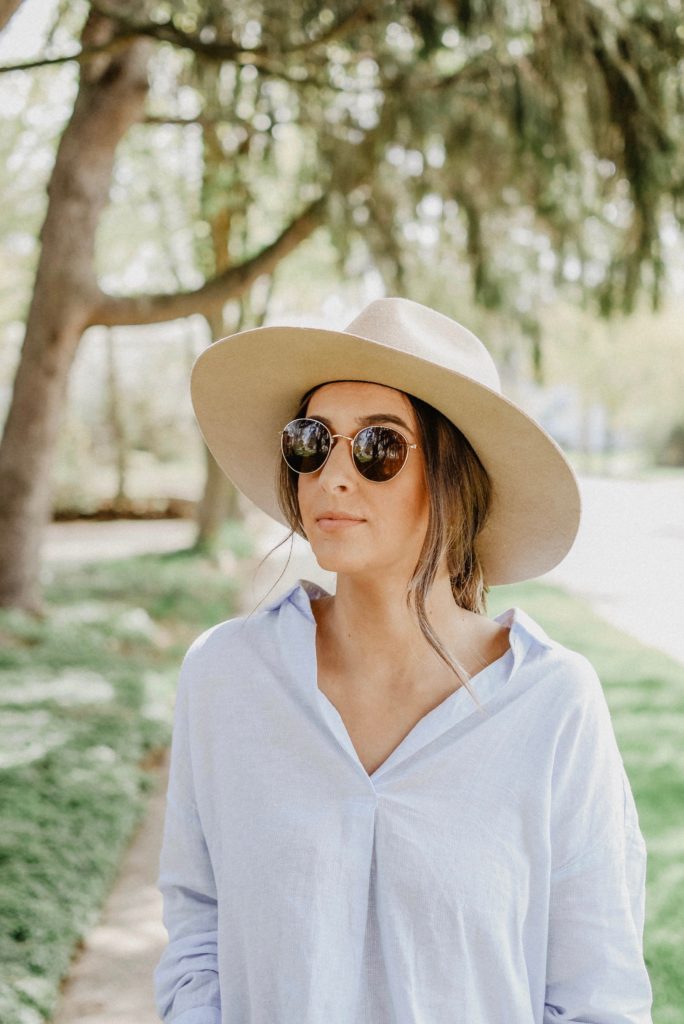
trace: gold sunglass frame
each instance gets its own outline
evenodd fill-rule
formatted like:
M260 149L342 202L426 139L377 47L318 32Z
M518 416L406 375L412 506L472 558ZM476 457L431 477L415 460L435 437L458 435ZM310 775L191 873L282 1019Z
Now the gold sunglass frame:
M333 450L336 439L342 438L350 442L350 453L355 470L366 482L382 484L396 479L406 466L410 450L419 448L417 443L410 443L403 433L394 426L383 428L381 424L373 424L363 427L352 437L341 434L333 434L325 423L313 417L299 417L289 421L278 433L281 443L281 455L289 469L300 475L310 475L321 471L326 464ZM407 450L406 456L399 470L389 478L382 480L373 480L365 476L358 467L354 458L353 451L354 442L364 430L370 429L375 426L390 430L399 435L406 446ZM287 462L283 448L283 436L289 425L301 421L316 422L328 432L331 442L323 463L314 470L302 471L295 469Z

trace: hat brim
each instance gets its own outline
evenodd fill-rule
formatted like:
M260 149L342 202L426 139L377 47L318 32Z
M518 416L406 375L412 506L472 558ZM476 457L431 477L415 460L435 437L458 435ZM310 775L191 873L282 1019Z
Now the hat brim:
M250 500L278 522L288 525L278 504L276 482L281 459L278 433L296 411L303 393L324 382L338 380L372 381L409 393L425 401L448 417L469 440L494 484L490 517L475 543L488 586L518 582L547 573L566 556L577 534L581 516L581 493L575 473L557 443L534 420L503 395L465 375L373 340L341 331L295 326L258 327L214 342L198 356L191 371L191 399L202 436L221 469Z

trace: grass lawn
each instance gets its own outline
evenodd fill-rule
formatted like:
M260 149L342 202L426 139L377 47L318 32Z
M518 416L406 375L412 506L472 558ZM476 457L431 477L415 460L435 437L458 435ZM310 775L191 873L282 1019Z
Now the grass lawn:
M0 921L0 1021L4 1024L36 1024L50 1018L63 975L79 942L96 921L132 832L144 810L158 752L169 742L178 669L187 645L206 627L230 616L236 607L236 584L207 560L181 552L58 570L45 591L51 614L43 622L15 612L0 611ZM645 951L655 995L654 1024L679 1023L684 1002L684 969L680 938L684 907L681 810L684 794L684 751L681 740L684 712L683 668L597 620L582 603L546 585L531 583L493 589L489 600L491 617L513 604L523 607L556 639L588 655L602 679L649 851ZM245 541L233 534L233 548Z
M230 617L236 606L236 584L207 559L181 552L77 567L59 567L44 592L50 616L43 622L14 611L0 610L0 1018L1 1024L38 1024L53 1015L60 982L81 939L95 923L132 834L145 809L147 794L155 779L153 768L170 737L178 669L188 644L209 625ZM246 554L244 537L227 534L234 551Z
M541 624L552 638L586 655L594 666L602 682L618 742L635 799L648 852L644 953L654 993L653 1024L682 1024L684 1001L684 828L682 817L684 796L684 668L672 659L624 634L593 614L584 602L547 585L534 582L492 589L489 599L489 616L493 616L513 605L519 605Z

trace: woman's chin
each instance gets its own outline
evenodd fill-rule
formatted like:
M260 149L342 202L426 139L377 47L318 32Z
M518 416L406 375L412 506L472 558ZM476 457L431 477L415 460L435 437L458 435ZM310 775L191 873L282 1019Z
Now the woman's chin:
M329 552L323 553L318 553L314 552L317 564L323 570L335 573L349 571L348 564L348 560L340 557L336 557Z
M336 551L327 546L312 547L313 555L321 569L335 573L351 573L361 571L368 568L368 560L340 550Z

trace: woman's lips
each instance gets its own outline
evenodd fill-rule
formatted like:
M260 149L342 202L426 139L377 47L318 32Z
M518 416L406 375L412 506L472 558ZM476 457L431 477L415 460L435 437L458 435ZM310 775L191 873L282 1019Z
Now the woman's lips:
M325 532L335 532L359 525L365 520L346 518L329 518L323 517L316 520L319 528Z

